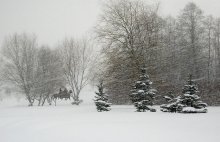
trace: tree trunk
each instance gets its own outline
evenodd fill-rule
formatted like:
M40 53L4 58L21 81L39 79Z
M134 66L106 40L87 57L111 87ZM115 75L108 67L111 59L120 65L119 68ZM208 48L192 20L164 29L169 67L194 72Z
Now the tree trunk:
M27 96L28 103L29 102L28 106L33 106L34 100L32 99L31 98L29 95L25 95Z

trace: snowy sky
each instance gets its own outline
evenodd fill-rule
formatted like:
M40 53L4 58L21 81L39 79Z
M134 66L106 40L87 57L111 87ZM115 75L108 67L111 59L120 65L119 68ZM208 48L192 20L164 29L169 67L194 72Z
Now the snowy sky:
M91 29L96 22L101 8L101 1L105 0L0 0L0 45L6 35L12 34L16 32L20 33L24 32L31 33L35 33L37 36L40 44L48 44L51 46L55 45L65 37L71 36L75 37L83 35L88 34L87 32ZM199 7L205 11L205 14L211 14L217 17L220 17L220 0L156 0L160 1L161 5L160 14L165 15L171 15L176 16L186 3L192 1L196 3ZM152 0L145 0L148 1L154 1Z

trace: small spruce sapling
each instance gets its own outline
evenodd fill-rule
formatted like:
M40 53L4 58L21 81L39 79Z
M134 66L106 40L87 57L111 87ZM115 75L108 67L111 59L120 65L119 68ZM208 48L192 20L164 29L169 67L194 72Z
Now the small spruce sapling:
M144 111L148 110L152 112L156 112L156 109L150 107L153 105L154 97L155 99L156 90L151 88L152 83L149 78L149 77L146 72L146 69L144 68L141 69L141 74L139 80L137 81L136 82L133 87L132 94L130 96L132 102L136 108L137 112L146 112Z
M98 91L97 93L96 91L96 95L94 101L98 112L106 111L110 111L111 109L110 110L111 103L108 103L108 97L104 92L103 80L102 82L101 80L99 85L97 85Z
M201 101L199 96L197 95L198 91L199 93L197 85L195 83L192 79L192 75L189 75L189 78L186 85L185 84L182 91L182 95L175 98L171 100L170 101L168 104L165 104L161 105L161 111L168 112L172 112L189 113L206 113L207 111L206 106L207 108L207 104Z

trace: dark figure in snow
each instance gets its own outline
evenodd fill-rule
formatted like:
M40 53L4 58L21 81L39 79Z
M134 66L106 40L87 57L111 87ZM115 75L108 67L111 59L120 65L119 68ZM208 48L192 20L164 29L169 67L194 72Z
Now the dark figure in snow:
M137 112L146 112L144 111L148 110L155 113L156 109L150 107L153 105L154 97L155 99L156 90L151 88L152 83L149 78L149 77L146 72L146 69L144 68L141 69L141 74L139 79L135 84L133 88L132 93L130 96L132 102L136 108L137 110Z
M63 92L63 94L67 94L68 92L67 88L65 88Z
M60 88L59 93L60 95L62 92L62 88Z
M192 75L189 75L189 78L186 85L185 84L182 91L182 95L175 98L170 98L170 101L168 101L168 104L165 104L161 105L161 111L166 112L172 112L189 113L206 113L207 111L206 106L207 108L207 104L201 101L199 96L196 94L199 92L197 86L192 79ZM169 98L169 96L164 96L167 98Z
M104 92L103 81L100 81L100 84L96 87L98 87L98 92L96 92L96 95L94 101L98 112L106 111L110 111L110 107L111 103L108 103L108 97Z
M69 90L69 91L65 88L63 92L61 88L59 89L59 93L53 94L51 97L51 101L54 101L56 106L56 101L57 99L61 99L62 100L63 99L68 100L69 99L70 101L70 95L71 97L72 90Z

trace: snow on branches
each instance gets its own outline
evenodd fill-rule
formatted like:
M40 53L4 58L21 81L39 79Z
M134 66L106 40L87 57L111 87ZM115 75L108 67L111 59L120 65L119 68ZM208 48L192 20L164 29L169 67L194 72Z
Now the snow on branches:
M132 93L130 96L132 102L136 108L137 110L137 112L145 112L146 110L150 110L151 112L155 112L156 110L156 109L149 107L153 105L153 101L155 97L155 94L156 90L151 88L151 86L152 82L149 80L149 76L146 73L146 69L144 68L141 69L141 74L140 78L135 84L133 88Z
M206 106L207 108L207 104L201 101L199 96L196 94L199 92L197 86L192 79L192 75L189 75L189 78L186 85L185 84L182 91L182 95L175 98L173 97L167 96L163 97L167 100L170 100L167 102L169 102L168 104L164 104L159 107L161 107L161 111L166 112L171 112L188 113L206 113L207 111Z
M98 90L98 92L96 92L95 100L94 101L98 112L105 111L110 111L110 107L111 103L108 103L108 97L104 92L104 88L102 80L98 86L97 84Z

